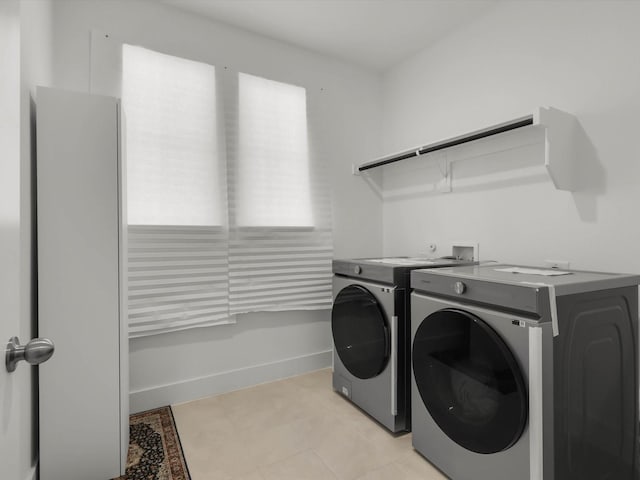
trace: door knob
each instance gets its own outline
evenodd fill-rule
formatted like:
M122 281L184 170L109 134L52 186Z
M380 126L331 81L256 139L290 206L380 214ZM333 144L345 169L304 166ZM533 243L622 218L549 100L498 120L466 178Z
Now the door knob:
M46 361L53 355L55 346L51 340L44 338L36 338L31 340L25 345L20 345L18 337L12 337L7 344L5 359L6 367L8 372L12 372L16 369L16 365L20 360L25 360L32 365L37 365Z

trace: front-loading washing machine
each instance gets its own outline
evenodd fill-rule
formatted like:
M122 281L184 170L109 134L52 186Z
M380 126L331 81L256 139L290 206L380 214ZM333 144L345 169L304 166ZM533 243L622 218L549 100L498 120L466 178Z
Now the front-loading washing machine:
M414 270L411 275L412 401L413 448L454 480L579 480L637 480L638 388L638 276L575 271L565 272L508 265L485 265L437 270Z
M331 315L331 323L333 342L333 388L351 401L392 432L408 431L410 427L410 407L409 380L410 370L408 305L409 299L409 272L416 268L440 268L457 265L470 265L472 261L449 259L429 259L405 257L333 260L333 305Z

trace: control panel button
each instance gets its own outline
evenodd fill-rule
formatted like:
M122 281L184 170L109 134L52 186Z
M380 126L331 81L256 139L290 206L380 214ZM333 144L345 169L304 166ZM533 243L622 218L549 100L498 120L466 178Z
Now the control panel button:
M456 281L453 285L453 289L456 294L461 295L466 292L466 286L463 282L459 281Z
M362 270L362 267L358 265L357 264L354 268L355 275L356 274L361 274Z

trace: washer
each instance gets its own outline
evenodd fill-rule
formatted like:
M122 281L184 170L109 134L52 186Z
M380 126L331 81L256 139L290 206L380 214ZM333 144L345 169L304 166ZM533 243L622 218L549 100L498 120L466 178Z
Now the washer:
M484 265L440 270L416 270L411 273L412 405L413 447L447 475L456 480L493 480L497 478L526 480L630 480L638 478L635 451L638 445L638 276L572 271L567 275L544 276L554 270L534 269L534 273L525 273L530 267Z
M333 305L331 319L333 342L333 389L342 394L392 432L408 431L410 427L409 362L409 330L408 313L409 272L416 268L438 268L455 265L467 265L473 262L459 260L395 257L391 258L342 260L333 260Z

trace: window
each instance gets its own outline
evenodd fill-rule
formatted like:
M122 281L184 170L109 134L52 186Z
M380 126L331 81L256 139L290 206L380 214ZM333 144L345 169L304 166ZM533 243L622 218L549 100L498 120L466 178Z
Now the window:
M230 227L229 261L230 283L229 309L232 314L268 310L275 311L309 309L328 309L331 305L331 277L332 241L328 192L320 155L311 148L310 129L306 90L302 87L283 83L239 72L237 79L237 121L229 124L238 128L238 135L228 135L227 148L232 181L229 186L231 210L230 218L235 220Z
M125 45L123 51L123 102L126 114L127 203L129 223L140 225L224 225L223 197L221 193L221 156L218 148L215 68L209 65L162 54L138 47Z
M307 134L306 92L304 88L240 73L238 86L239 122L237 173L237 214L236 221L238 226L313 226L310 197L309 160L309 148Z
M127 199L129 218L129 308L130 336L134 337L229 322L239 313L331 308L331 276L332 242L330 200L320 153L311 148L311 120L305 88L235 71L217 75L213 66L158 53L141 47L123 46L122 93L126 127Z
M124 45L122 91L126 130L127 198L129 230L128 235L128 280L130 337L228 322L228 276L224 158L219 145L215 70L213 66L162 54L138 47Z

